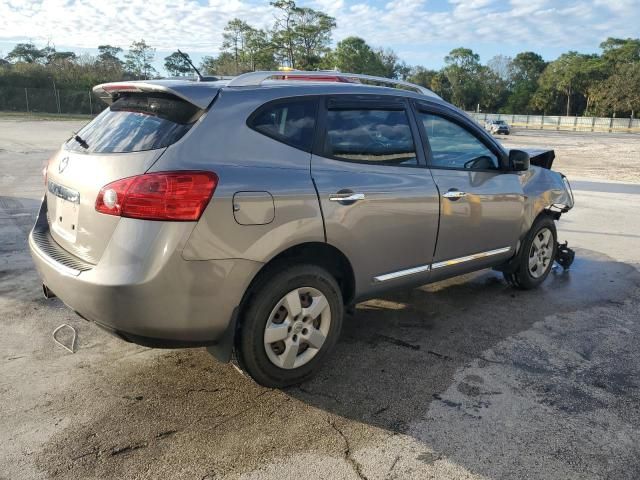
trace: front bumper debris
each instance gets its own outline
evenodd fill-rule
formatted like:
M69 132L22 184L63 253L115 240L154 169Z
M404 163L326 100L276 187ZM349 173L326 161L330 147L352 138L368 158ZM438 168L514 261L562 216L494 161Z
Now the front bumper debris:
M568 247L568 242L566 241L563 243L557 243L556 253L555 260L564 270L568 270L572 264L575 258L575 251Z

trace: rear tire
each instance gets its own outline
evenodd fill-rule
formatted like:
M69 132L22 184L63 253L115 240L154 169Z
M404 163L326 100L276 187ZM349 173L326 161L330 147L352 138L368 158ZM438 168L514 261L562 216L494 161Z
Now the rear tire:
M258 383L266 387L280 388L301 383L315 375L336 344L342 325L344 310L341 291L334 278L324 269L314 265L297 265L273 270L262 277L253 288L243 313L236 343L236 354L239 366Z
M544 215L536 220L530 230L522 244L517 263L517 269L512 273L504 273L505 280L514 287L526 290L536 288L546 279L550 272L556 256L557 244L557 234L554 220L548 216Z

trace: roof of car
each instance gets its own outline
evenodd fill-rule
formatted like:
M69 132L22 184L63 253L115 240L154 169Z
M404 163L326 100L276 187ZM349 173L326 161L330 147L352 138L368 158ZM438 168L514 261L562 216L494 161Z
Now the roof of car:
M435 94L426 88L404 81L364 75L335 72L252 72L229 79L213 81L196 81L188 79L168 79L116 82L98 85L92 90L107 103L111 103L118 94L129 92L139 92L143 91L171 93L201 108L207 108L220 89L230 89L257 90L277 88L291 89L294 93L319 94L332 92L340 93L380 94L406 96L445 103ZM360 81L381 83L381 85L371 85ZM393 84L401 88L391 88Z

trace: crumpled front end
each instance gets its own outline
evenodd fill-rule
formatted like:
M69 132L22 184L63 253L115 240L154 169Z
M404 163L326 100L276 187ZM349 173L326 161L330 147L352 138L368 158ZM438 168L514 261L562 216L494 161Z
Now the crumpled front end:
M569 182L566 176L558 172L541 167L532 165L529 170L521 176L521 180L526 200L528 212L527 216L531 223L543 211L555 212L559 215L568 212L574 205L574 196Z

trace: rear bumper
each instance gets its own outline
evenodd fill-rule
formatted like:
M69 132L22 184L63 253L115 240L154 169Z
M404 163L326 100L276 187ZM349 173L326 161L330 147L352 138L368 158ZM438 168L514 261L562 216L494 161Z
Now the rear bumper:
M83 271L69 267L69 261L52 252L45 241L53 241L46 229L46 205L43 205L37 223L29 237L29 245L35 265L45 285L68 306L84 318L95 323L128 341L150 346L178 347L216 344L223 335L251 280L263 264L256 262L237 259L202 261L189 261L182 258L180 251L194 224L153 222L125 219L121 220L98 264L86 267Z

